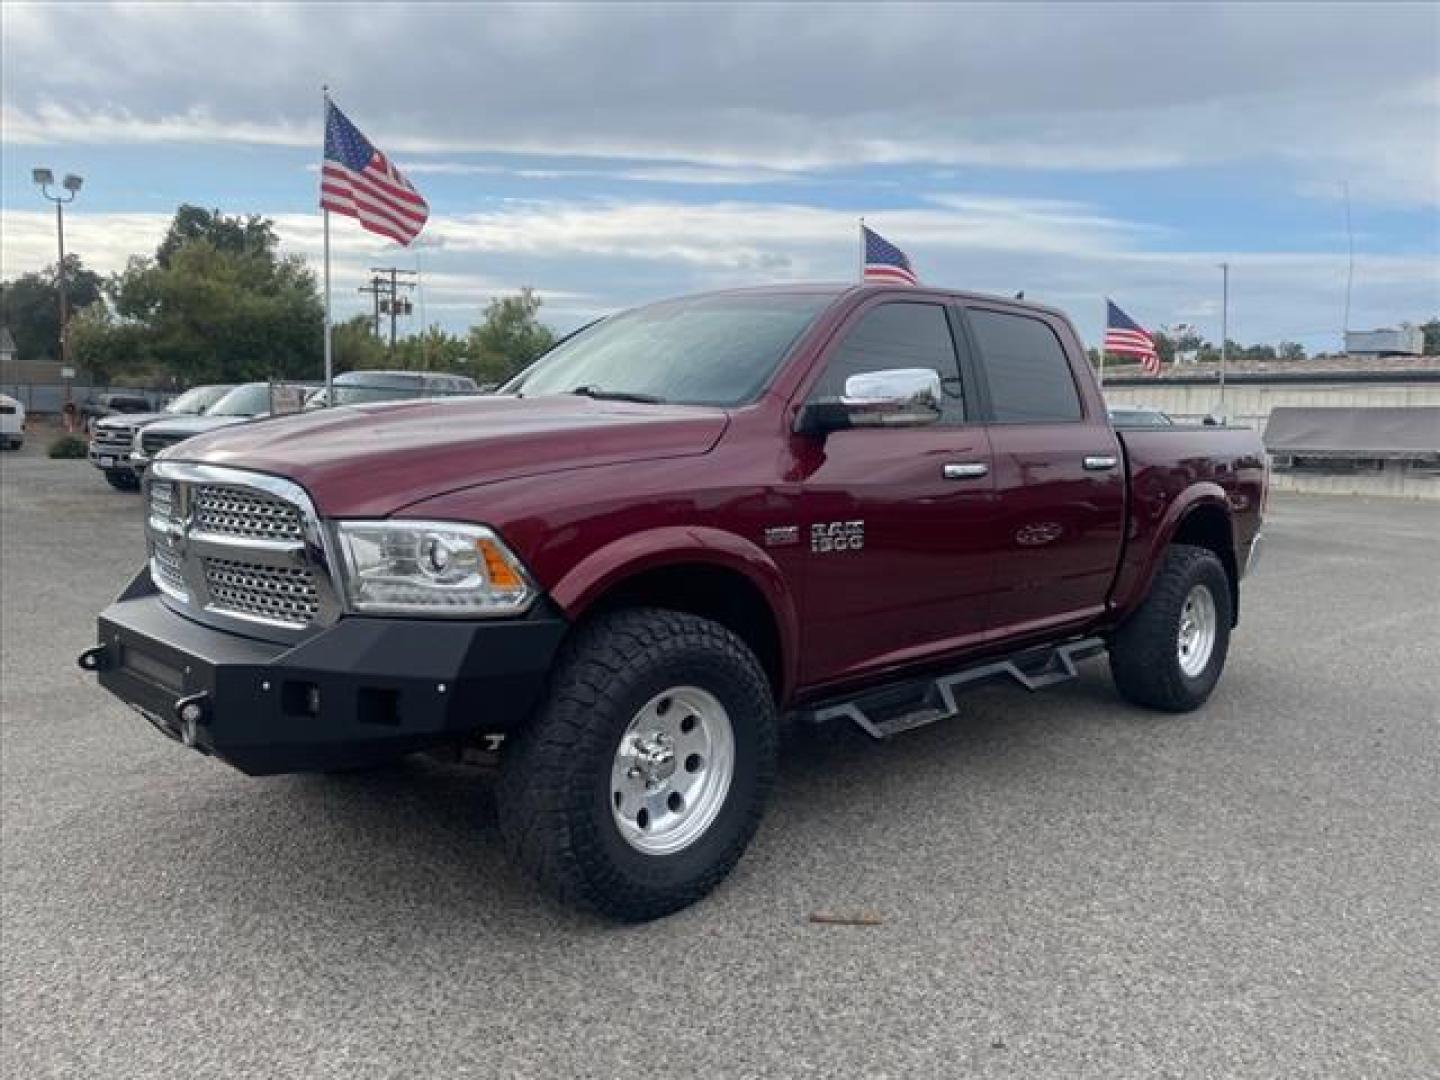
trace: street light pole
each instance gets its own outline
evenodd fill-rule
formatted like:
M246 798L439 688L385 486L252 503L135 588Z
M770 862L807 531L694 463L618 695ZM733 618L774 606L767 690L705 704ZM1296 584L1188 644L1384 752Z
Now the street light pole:
M68 346L66 330L68 322L68 291L66 285L66 273L63 216L63 201L55 199L57 222L58 257L57 268L60 321L60 356L62 365L68 366Z
M1222 342L1219 375L1219 403L1220 411L1223 417L1225 410L1225 384L1228 354L1228 277L1229 265L1227 261L1219 265L1222 270Z
M53 172L47 168L35 168L32 172L32 179L40 188L43 197L56 205L58 253L57 274L57 286L59 309L59 349L62 368L69 368L68 335L68 299L66 283L66 271L63 216L63 205L74 201L83 183L83 178L74 174L67 174L60 185L69 195L52 194L50 188L55 182ZM69 401L70 380L66 378L66 397Z

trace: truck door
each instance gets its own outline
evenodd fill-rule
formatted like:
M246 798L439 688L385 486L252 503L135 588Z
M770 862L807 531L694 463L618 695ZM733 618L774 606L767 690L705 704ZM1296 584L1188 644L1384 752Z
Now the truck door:
M807 683L824 682L978 643L986 626L985 602L991 579L988 522L994 510L986 429L970 416L972 408L958 361L952 322L943 303L897 300L883 295L851 316L824 356L803 400L842 396L848 376L896 368L930 368L940 373L945 397L941 419L923 427L849 429L818 436L792 436L793 476L799 480L800 543L806 547L804 581L806 612L801 680Z
M995 584L990 611L989 638L1002 639L1085 621L1101 613L1116 571L1125 517L1125 480L1120 448L1093 382L1080 383L1079 365L1088 363L1076 348L1071 356L1064 343L1074 338L1066 325L1028 309L966 305L965 316L978 361L992 453L997 513Z

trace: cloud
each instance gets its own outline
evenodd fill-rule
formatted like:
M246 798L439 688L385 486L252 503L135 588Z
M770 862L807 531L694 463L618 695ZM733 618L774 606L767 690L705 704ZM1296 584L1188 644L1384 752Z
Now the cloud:
M727 182L724 171L783 173L912 164L1056 171L1156 171L1216 165L1293 168L1305 188L1348 177L1357 198L1406 206L1440 203L1436 142L1440 105L1434 73L1440 30L1433 6L1370 4L1293 7L1285 5L888 5L882 18L867 6L771 5L620 6L294 5L267 8L259 19L252 5L145 5L90 8L81 20L59 6L8 4L4 54L5 139L9 142L179 142L312 146L318 135L319 81L326 78L366 132L396 154L487 152L645 162L668 182Z
M565 330L599 313L660 297L708 288L807 280L848 281L856 278L856 219L850 211L785 203L533 201L510 203L494 211L433 217L417 260L424 273L426 315L458 330L474 320L490 297L541 283L547 318ZM1335 347L1341 318L1346 260L1339 252L1156 250L1150 245L1164 236L1145 224L1113 219L1076 200L1014 198L986 193L938 192L920 209L893 209L866 219L910 252L926 281L1003 294L1018 291L1069 310L1090 341L1098 334L1103 297L1112 294L1136 317L1153 326L1189 319L1218 337L1219 261L1231 261L1231 334L1242 341L1299 340L1311 348ZM1353 325L1381 325L1440 314L1440 264L1425 255L1366 255L1357 260ZM67 242L89 265L104 272L120 269L130 253L153 251L170 218L162 214L73 212L67 215ZM417 266L416 254L364 233L347 220L336 219L332 239L337 319L367 310L357 290L375 265ZM54 219L42 211L3 211L3 271L7 275L52 261ZM322 224L316 214L273 214L284 250L301 254L318 268Z
M794 182L794 175L783 171L758 168L728 168L669 163L661 163L611 168L543 168L487 163L418 160L405 162L404 170L408 175L477 176L503 176L529 180L556 180L599 179L661 184L712 186L752 186Z

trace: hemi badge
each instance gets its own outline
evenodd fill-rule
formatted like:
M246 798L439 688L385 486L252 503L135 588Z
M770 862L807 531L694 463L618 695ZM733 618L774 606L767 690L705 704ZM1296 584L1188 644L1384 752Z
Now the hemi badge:
M799 529L797 525L767 527L764 532L764 542L767 547L774 547L795 545L799 543Z

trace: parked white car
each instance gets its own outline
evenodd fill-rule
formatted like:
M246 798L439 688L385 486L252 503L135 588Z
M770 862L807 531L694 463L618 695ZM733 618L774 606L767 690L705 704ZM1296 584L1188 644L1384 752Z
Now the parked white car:
M24 406L16 399L7 395L0 394L0 448L9 449L17 449L22 446L24 437L26 416Z

